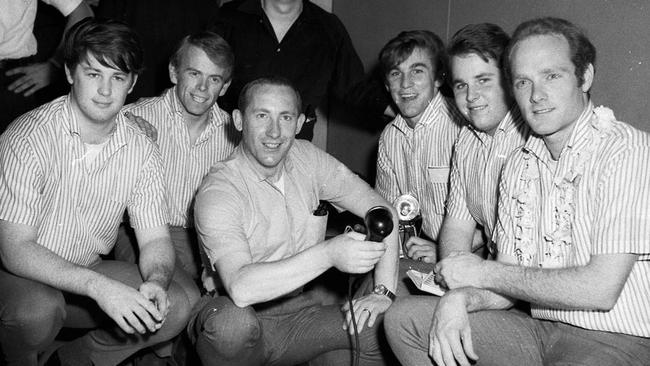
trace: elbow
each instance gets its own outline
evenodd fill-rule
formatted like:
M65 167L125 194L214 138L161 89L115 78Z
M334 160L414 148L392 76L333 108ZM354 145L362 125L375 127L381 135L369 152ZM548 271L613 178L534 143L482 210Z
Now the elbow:
M594 310L607 312L613 309L617 302L621 291L614 293L604 293L599 297L599 301L594 305Z
M255 303L252 292L244 286L240 284L235 283L230 286L228 286L227 291L231 299L236 306L242 308L252 305Z

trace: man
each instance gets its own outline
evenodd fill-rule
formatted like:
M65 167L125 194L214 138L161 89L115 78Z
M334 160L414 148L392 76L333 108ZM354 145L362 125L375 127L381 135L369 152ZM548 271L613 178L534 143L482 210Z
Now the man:
M176 254L177 264L193 278L198 279L201 269L192 213L192 204L197 190L204 176L212 165L228 157L234 149L238 138L237 133L228 114L219 108L216 100L225 93L231 81L233 66L233 56L230 46L219 36L210 32L200 32L186 37L181 41L169 64L169 77L175 86L169 89L160 97L144 99L133 105L127 107L129 112L150 122L157 130L157 142L161 153L166 174L167 200L170 217L170 233ZM135 259L135 255L124 255L132 247L125 243L120 243L120 255L127 258Z
M486 253L482 240L474 241L476 229L480 229L486 239L491 239L496 220L498 183L504 161L514 149L523 145L528 135L528 129L508 91L504 89L505 79L501 69L503 53L510 38L498 25L486 23L466 25L453 36L448 47L450 62L450 84L453 90L457 107L469 122L462 130L454 147L449 194L447 201L446 212L439 238L439 259L446 258L452 251L468 251Z
M395 230L381 242L364 241L360 234L351 232L324 241L328 212L319 205L319 200L325 200L362 217L371 207L389 204L342 164L310 143L294 139L305 121L298 92L283 78L253 80L242 90L238 109L233 112L234 125L242 132L242 141L230 158L214 166L206 177L197 196L195 214L197 231L210 262L221 278L227 295L210 299L190 325L190 331L196 339L196 347L204 365L299 364L331 351L335 353L352 348L345 327L352 333L354 327L349 325L352 311L356 319L360 343L356 345L361 353L361 365L383 365L376 339L382 328L377 323L379 316L391 305L396 283L397 241ZM346 327L340 305L321 306L320 300L309 292L302 293L302 287L331 267L350 273L365 273L375 268L375 288L373 293L354 300L353 310L344 305Z
M33 31L37 10L38 0L27 0L23 1L9 1L3 2L0 14L0 103L2 107L0 115L0 133L2 133L15 118L37 106L37 100L34 93L50 84L56 72L60 72L61 62L60 48L44 62L36 62L37 44ZM43 0L44 3L51 5L66 17L65 31L82 19L93 15L92 11L86 2L82 0Z
M330 101L339 102L362 110L370 115L379 116L392 110L388 108L389 100L380 86L364 82L364 68L344 26L334 14L329 13L307 0L237 0L225 4L221 7L214 29L234 48L236 64L232 86L224 97L222 105L227 112L236 109L238 95L245 84L258 78L273 75L285 77L294 83L301 95L307 120L297 138L312 140L317 109L327 109Z
M565 19L543 18L525 22L518 27L506 52L514 97L534 135L506 161L500 187L498 220L495 236L499 261L485 261L469 253L456 253L439 263L436 277L451 289L439 301L431 322L416 324L417 330L407 324L411 321L400 318L397 312L417 303L405 301L386 317L388 335L392 346L405 365L430 363L428 351L438 365L468 365L468 357L486 365L538 365L545 364L600 365L645 365L650 357L650 308L646 305L650 294L650 247L646 232L650 216L650 189L648 173L650 169L650 136L616 120L612 111L604 107L594 108L588 95L594 76L595 48L581 30ZM509 309L516 299L530 302L532 316ZM429 335L414 342L398 339L414 331ZM415 306L415 312L431 314L432 308Z
M433 241L437 240L444 215L444 207L447 196L449 175L453 145L459 134L463 118L455 109L452 102L443 96L439 90L443 83L447 66L447 58L443 43L437 35L428 31L406 31L389 41L380 52L379 61L387 88L400 114L385 128L380 137L378 155L376 189L390 203L402 195L410 194L420 203L422 218L422 237L413 236L404 244L408 251L403 254L412 259L421 259L429 263L435 263L436 248Z
M0 272L0 348L6 365L37 365L37 354L49 346L62 327L95 328L83 336L58 349L58 358L64 365L116 365L140 349L170 339L183 329L193 305L188 299L198 297L196 288L180 286L178 278L184 274L174 273L174 254L168 233L163 170L160 155L154 143L139 127L125 117L121 111L126 96L133 87L142 64L142 53L134 33L120 22L88 20L75 24L66 37L64 53L66 77L71 86L70 94L46 104L16 120L0 138L0 256L2 265ZM128 209L138 240L140 252L139 265L102 259L113 247L124 208Z

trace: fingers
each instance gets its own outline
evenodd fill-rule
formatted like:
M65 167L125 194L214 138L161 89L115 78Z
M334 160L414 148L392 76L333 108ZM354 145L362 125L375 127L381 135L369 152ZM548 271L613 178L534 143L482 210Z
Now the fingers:
M25 67L16 67L5 72L6 77L7 76L11 76L19 74L26 74L27 72Z
M463 345L464 353L471 359L475 361L479 358L477 354L474 349L471 334L471 330L468 326L468 328L464 329L461 334L461 339L463 343Z
M445 365L443 361L440 344L437 338L438 337L432 336L430 339L429 350L429 354L430 356L434 361L436 365L443 366Z

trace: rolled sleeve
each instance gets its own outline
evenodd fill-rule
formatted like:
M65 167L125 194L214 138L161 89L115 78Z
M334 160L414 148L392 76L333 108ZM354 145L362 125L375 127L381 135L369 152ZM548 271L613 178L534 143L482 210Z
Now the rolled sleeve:
M457 143L456 147L452 157L452 164L450 176L450 186L446 204L446 215L458 219L466 221L472 221L474 220L467 206L467 197L466 188L467 183L460 172L465 170L459 158L460 151Z
M16 223L35 226L38 220L38 210L41 204L40 181L42 176L39 172L39 167L29 145L22 139L10 140L4 137L0 142L0 203L0 219Z

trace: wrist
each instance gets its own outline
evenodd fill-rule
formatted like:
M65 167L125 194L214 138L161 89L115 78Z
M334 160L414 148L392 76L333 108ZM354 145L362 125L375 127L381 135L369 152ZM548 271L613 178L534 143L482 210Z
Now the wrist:
M395 300L396 296L392 291L388 289L385 285L381 284L377 284L374 288L372 293L377 295L381 295L391 300L391 302Z

